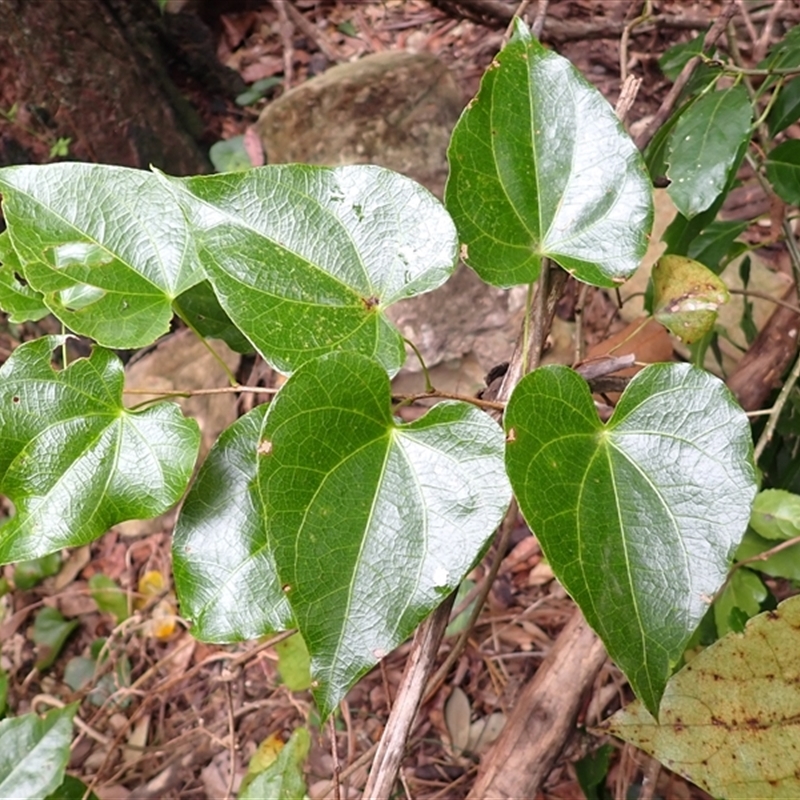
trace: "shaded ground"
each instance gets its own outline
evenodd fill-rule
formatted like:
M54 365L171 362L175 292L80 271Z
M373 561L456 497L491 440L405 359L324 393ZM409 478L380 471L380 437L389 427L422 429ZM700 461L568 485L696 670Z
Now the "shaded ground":
M111 701L99 706L85 700L69 770L90 783L101 798L221 798L233 791L258 743L271 734L286 735L315 716L308 693L291 693L280 680L272 641L223 648L195 642L176 615L169 587L170 518L124 527L69 555L56 576L27 591L16 590L4 597L0 609L0 662L12 678L8 704L18 714L86 696L88 689L73 693L63 680L69 658L86 653L93 639L107 635L109 659L92 683L128 659L131 677ZM381 3L323 3L298 0L290 9L279 4L219 14L204 3L203 16L214 28L217 58L249 83L273 77L282 78L263 100L246 107L207 96L187 77L183 87L202 114L205 142L244 133L270 98L333 64L385 49L405 48L436 53L451 67L467 99L475 93L482 73L501 44L505 25L489 16L464 17L466 4L387 0ZM421 714L400 777L407 798L464 798L473 782L478 758L492 736L477 737L482 723L490 730L513 705L517 693L546 654L573 609L520 520L487 603L469 637L469 644ZM550 41L614 102L620 87L620 36L570 39L563 31L620 30L641 11L641 3L622 0L560 0L549 4L543 38L548 41L548 25L563 35ZM359 797L370 759L363 757L380 736L399 683L408 649L405 644L362 680L343 703L336 733L344 796ZM648 24L630 31L623 66L644 79L628 119L634 129L655 112L668 86L655 61L668 45L694 35L688 21L686 27ZM48 161L59 134L23 105L7 64L0 68L0 109L20 108L13 121L0 121L6 160ZM615 751L607 784L615 797L637 796L645 775L657 776L657 795L670 798L707 797L629 747L612 741ZM30 627L34 613L44 603L81 623L52 667L39 672ZM580 717L581 726L592 727L631 698L618 669L606 664ZM572 762L601 744L597 738L579 732L550 776L542 798L580 798ZM311 798L330 797L334 767L329 728L315 732L308 777ZM124 588L134 615L118 626L91 598L87 581L102 572ZM587 339L593 344L624 325L615 318L616 306L604 293L595 292L587 308ZM720 3L654 2L654 13L685 17L699 25L714 18ZM42 326L0 324L0 361L20 342L41 333ZM147 597L141 577L154 572L166 577L166 586ZM736 196L744 217L763 199L752 193ZM568 321L574 313L574 290L570 290L559 314ZM257 365L250 380L270 381L269 371ZM154 357L150 376L161 381L165 368ZM470 577L478 586L494 553ZM205 409L207 427L219 424L216 412ZM456 638L451 634L442 646L442 661ZM786 3L786 14L798 13L799 3ZM455 617L469 606L472 592L456 610ZM779 247L773 258L776 268L783 266Z

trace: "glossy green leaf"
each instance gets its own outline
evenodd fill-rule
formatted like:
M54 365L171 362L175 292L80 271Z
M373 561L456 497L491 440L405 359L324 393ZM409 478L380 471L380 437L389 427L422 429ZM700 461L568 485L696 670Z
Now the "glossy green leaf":
M183 293L174 301L173 306L180 317L204 338L214 338L222 340L234 351L240 353L251 353L255 350L252 345L236 327L222 308L209 282L202 281Z
M69 757L73 723L78 704L72 704L61 709L53 709L40 718L35 713L0 721L0 797L18 800L39 800L55 790L63 783L65 770Z
M398 370L406 358L400 334L382 312L395 301L437 288L453 272L457 259L457 239L452 220L431 193L409 179L379 167L359 165L333 168L298 165L275 165L232 174L184 179L165 178L195 227L201 260L224 311L264 357L278 369L287 372L324 353L341 350L355 351L377 359L391 374Z
M268 524L261 511L262 505L254 485L257 475L260 432L268 406L260 405L229 427L212 447L183 505L173 536L173 572L182 615L193 622L192 634L203 641L226 642L246 640L293 627L292 613L279 580L272 550L268 545Z
M774 148L768 155L766 163L767 177L778 195L786 202L793 205L800 205L800 140L788 140Z
M270 76L253 82L246 91L238 95L235 99L236 105L245 106L253 104L264 97L270 90L278 86L282 83L282 78L275 76Z
M98 800L97 794L88 791L88 786L82 781L75 777L67 775L61 785L45 799L48 800Z
M9 680L7 672L0 665L0 719L2 719L5 715L7 707Z
M9 235L20 260L24 277L32 289L43 294L45 304L70 330L90 337L106 347L135 348L147 345L168 330L172 314L171 301L202 278L184 217L173 197L154 174L139 170L81 163L62 163L42 166L17 166L0 169L0 189Z
M278 656L277 669L282 681L290 691L296 692L308 689L312 683L310 668L310 657L304 641L301 635L297 633L275 645L275 649Z
M663 73L670 81L674 82L688 61L695 56L702 52L705 38L705 31L686 42L679 43L668 48L658 59L658 63L659 67Z
M732 165L742 144L749 139L752 114L751 103L744 87L738 86L729 89L710 93L702 97L683 114L675 127L670 144L668 176L671 181L668 192L676 206L685 217L690 219L710 207L723 191Z
M21 265L18 257L12 246L9 234L7 230L0 233L0 309L8 313L11 323L20 323L28 321L37 321L51 312L44 304L42 295L23 282Z
M614 752L614 747L608 743L600 747L594 752L588 754L573 764L577 779L586 799L587 800L603 800L607 795L601 792L601 788L604 784Z
M638 697L654 712L671 671L680 658L685 645L726 576L733 551L745 531L756 486L749 422L723 383L709 374L688 365L663 364L646 367L629 384L608 424L600 423L586 382L567 367L546 367L529 374L520 382L507 406L505 424L508 434L506 464L515 494L555 573L604 642L609 653L625 673Z
M80 623L77 619L66 620L56 608L44 607L36 615L33 628L32 638L37 647L37 657L35 665L38 670L42 671L50 667L55 661L67 639Z
M718 213L735 182L738 171L744 159L748 143L744 141L728 171L727 180L722 191L710 207L690 219L679 212L675 217L662 236L662 241L667 245L665 253L677 255L688 255L694 241L714 224Z
M691 258L700 262L718 276L731 258L738 254L738 248L743 245L735 240L747 229L749 222L716 220L703 229L701 233L691 242L687 254Z
M502 50L484 76L479 90L456 126L449 149L450 174L446 189L446 205L453 216L463 245L462 258L488 283L502 287L536 280L544 257L551 258L584 282L611 287L633 273L643 257L652 220L652 191L643 159L605 99L567 60L544 48L519 24L515 38Z
M800 118L800 80L794 79L782 86L778 91L778 96L767 118L767 122L770 136L773 137L795 122Z
M35 559L19 562L14 569L14 584L17 589L25 591L35 586L46 578L57 574L61 568L62 560L60 552L53 552Z
M273 763L254 777L239 794L239 800L303 800L307 795L303 774L303 766L311 746L311 738L308 729L302 727L295 729Z
M175 540L176 587L193 620L200 609L199 635L211 632L220 639L257 635L274 629L275 610L268 616L278 590L289 600L295 620L311 655L316 699L324 717L334 708L351 684L398 644L459 584L481 553L510 502L510 488L503 468L503 430L484 413L467 404L450 402L437 405L422 418L405 426L392 419L389 376L379 364L356 354L336 353L307 363L293 375L273 401L256 438L260 408L243 418L220 439L216 457L213 450L183 508ZM214 577L213 583L188 571L190 562Z
M510 502L510 489L503 465L503 434L499 426L484 413L464 403L447 402L436 405L423 418L401 425L391 417L389 378L377 363L353 354L334 354L304 365L281 390L265 421L260 444L259 485L281 580L311 657L316 699L323 717L334 708L351 684L400 643L460 582L479 557Z
M760 69L792 69L800 67L800 26L794 26L770 48L769 54L756 66ZM765 78L760 88L762 92L774 85L778 79L775 75Z
M766 599L768 592L761 578L753 572L745 568L740 568L734 571L721 595L715 600L713 609L717 631L720 637L732 631L741 632L744 628L744 622L761 611L761 603Z
M0 563L27 559L91 541L123 520L155 517L169 509L181 496L191 476L200 443L197 422L184 418L174 403L159 403L137 413L122 407L123 367L117 356L101 348L60 370L51 365L52 350L62 344L65 337L45 337L19 346L0 369L0 491L14 503L15 515L0 527Z
M88 583L91 594L101 612L111 613L118 624L129 617L128 602L127 595L112 578L101 573L92 576Z
M209 150L209 158L217 172L225 173L248 170L253 166L249 156L244 146L244 135L238 135L225 140L217 141Z
M779 605L777 610L758 615L747 623L744 633L729 634L699 654L667 683L657 723L639 701L614 714L607 726L611 733L635 745L716 797L737 800L792 798L800 796L796 754L800 751L800 665L800 598L794 597Z
M672 333L688 343L696 342L713 330L720 306L728 302L729 294L726 286L716 275L701 263L682 256L664 255L657 262L652 269L653 289L653 317Z
M771 576L785 578L789 580L800 582L800 543L779 551L764 559L760 558L748 563L749 568ZM776 546L776 541L766 539L760 536L752 530L748 530L736 552L736 560L740 561L762 554Z
M800 496L781 489L768 489L762 491L756 496L751 514L750 525L761 536L768 539L781 540L787 540L800 535Z

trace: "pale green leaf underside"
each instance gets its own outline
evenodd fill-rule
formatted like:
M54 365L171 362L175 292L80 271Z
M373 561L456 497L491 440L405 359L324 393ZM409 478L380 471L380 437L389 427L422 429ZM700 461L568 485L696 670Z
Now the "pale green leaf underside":
M199 256L224 311L266 359L281 371L290 372L307 361L334 350L355 351L378 360L390 374L398 370L406 357L400 335L382 312L395 301L437 288L452 272L457 262L457 238L453 223L440 203L423 187L396 173L374 166L316 167L301 165L274 165L240 173L181 179L163 178L189 217L198 237Z
M648 366L632 380L606 427L599 421L586 383L566 367L542 368L522 379L506 409L506 430L513 431L506 455L507 470L523 513L539 539L558 579L574 598L648 709L656 709L668 676L727 573L731 558L746 528L756 487L748 420L721 381L689 365Z
M122 407L123 367L117 356L97 347L89 358L79 359L60 371L51 365L52 350L61 344L63 337L45 337L19 346L0 369L0 489L14 504L15 515L0 527L0 563L29 559L67 547L88 543L121 521L158 516L179 500L191 476L200 443L197 423L184 417L174 403L160 403L135 414Z
M800 598L793 597L778 606L777 610L756 616L747 623L744 633L730 633L698 655L669 681L664 694L657 723L639 702L634 702L609 720L610 732L654 756L669 768L696 783L713 796L734 800L793 798L800 796L800 780L797 773L797 754L800 749L800 660L796 657L800 646Z
M339 353L308 362L294 373L272 404L257 437L253 436L260 411L241 421L221 441L188 498L176 539L176 581L179 592L202 621L201 635L210 630L220 640L268 632L286 613L282 604L285 597L311 655L317 702L326 716L356 680L408 636L425 616L453 591L481 553L510 502L510 488L503 468L503 431L481 411L462 403L443 403L412 424L400 425L391 418L389 377L380 365L356 354ZM200 588L202 580L186 569L189 557L219 583L214 597ZM237 499L227 502L221 490L214 492L213 473L233 480ZM247 607L258 602L258 592L271 612ZM258 462L255 480L251 479L256 453ZM240 610L234 608L237 593L242 598Z
M584 282L609 287L633 274L645 252L652 219L652 191L643 159L605 99L567 60L546 49L528 34L509 43L484 75L479 92L463 114L453 134L449 150L450 174L446 190L446 204L455 221L465 250L464 260L487 282L501 287L531 282L538 277L543 257L549 257Z
M62 163L42 166L17 166L0 169L0 191L10 238L21 263L21 269L30 287L44 295L44 303L70 330L91 337L106 347L135 348L149 344L168 330L172 314L171 301L203 278L182 210L153 173L126 168L78 163Z

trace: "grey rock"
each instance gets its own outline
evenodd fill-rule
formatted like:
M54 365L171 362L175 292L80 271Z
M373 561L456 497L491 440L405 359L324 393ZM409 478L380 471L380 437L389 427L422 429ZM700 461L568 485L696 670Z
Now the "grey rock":
M269 163L305 163L333 166L344 164L371 163L389 168L414 178L441 198L447 174L446 151L450 135L464 105L464 99L451 74L440 60L429 54L415 54L404 51L389 51L337 66L293 89L266 107L258 120L257 127Z

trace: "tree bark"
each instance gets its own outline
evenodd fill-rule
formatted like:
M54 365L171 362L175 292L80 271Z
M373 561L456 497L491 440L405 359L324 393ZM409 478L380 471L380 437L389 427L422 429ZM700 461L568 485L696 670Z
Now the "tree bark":
M4 122L5 138L21 135L21 127L44 139L70 138L69 158L141 168L153 165L178 175L208 172L211 166L189 129L193 111L168 77L155 30L164 24L153 0L0 0L0 46L3 52L3 80L12 80L17 110L16 119ZM7 85L3 102L10 96Z

